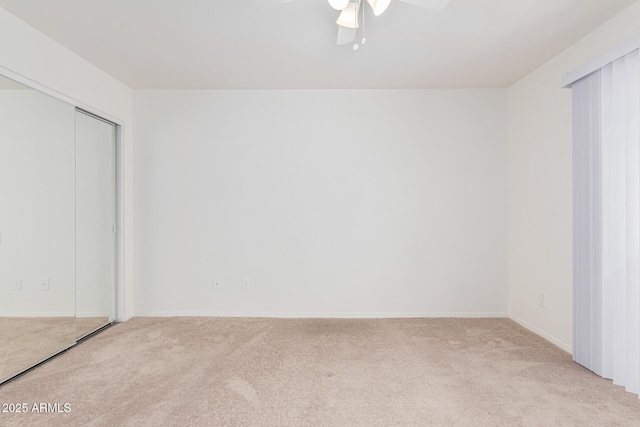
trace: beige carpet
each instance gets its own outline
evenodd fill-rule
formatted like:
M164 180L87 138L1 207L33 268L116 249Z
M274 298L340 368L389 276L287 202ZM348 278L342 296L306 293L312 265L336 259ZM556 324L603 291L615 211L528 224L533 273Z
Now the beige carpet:
M109 323L109 317L75 317L75 336L79 339L93 332Z
M0 402L51 403L70 404L71 413L38 413L16 414L0 413L0 425L196 426L518 426L574 426L640 425L640 399L572 362L570 355L507 319L396 319L378 320L294 319L138 318L108 329L28 374L0 387Z
M74 317L35 317L31 318L23 317L0 317L0 381L4 380L25 369L70 346L75 343ZM0 398L0 403L4 402Z

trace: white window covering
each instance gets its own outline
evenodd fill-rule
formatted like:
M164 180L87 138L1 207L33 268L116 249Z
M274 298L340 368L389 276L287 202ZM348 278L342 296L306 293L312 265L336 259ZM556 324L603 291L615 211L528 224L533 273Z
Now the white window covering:
M574 217L574 321L573 356L575 361L633 393L640 394L640 51L636 49L572 84L573 95L574 135L573 139Z

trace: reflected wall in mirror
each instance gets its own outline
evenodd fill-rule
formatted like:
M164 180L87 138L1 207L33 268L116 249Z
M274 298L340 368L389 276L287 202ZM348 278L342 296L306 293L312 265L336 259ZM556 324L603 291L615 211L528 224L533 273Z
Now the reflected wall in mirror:
M74 106L0 76L0 383L26 370L36 364L72 346L81 338L115 321L116 193L115 125L78 109Z
M79 110L76 114L76 337L80 338L115 320L115 241L115 129L114 125Z
M75 286L75 214L74 159L75 107L9 80L0 76L0 382L74 344Z

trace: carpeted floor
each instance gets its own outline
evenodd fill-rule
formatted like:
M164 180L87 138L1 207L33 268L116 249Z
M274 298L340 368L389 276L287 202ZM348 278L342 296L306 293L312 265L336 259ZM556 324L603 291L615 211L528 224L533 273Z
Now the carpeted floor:
M106 330L37 369L0 387L0 403L27 403L28 413L0 413L0 425L155 426L450 426L567 426L640 426L640 399L572 362L570 355L507 319L381 319L377 320L297 319L136 318ZM33 404L46 403L61 412L33 412Z
M0 317L0 382L66 348L75 344L74 317ZM1 391L0 393L0 403L3 402Z
M79 339L93 332L109 323L109 317L75 317L75 335L77 339Z
M65 317L0 317L0 382L5 380L43 360L75 344L76 340L92 332L109 323L108 317L87 317L83 318Z

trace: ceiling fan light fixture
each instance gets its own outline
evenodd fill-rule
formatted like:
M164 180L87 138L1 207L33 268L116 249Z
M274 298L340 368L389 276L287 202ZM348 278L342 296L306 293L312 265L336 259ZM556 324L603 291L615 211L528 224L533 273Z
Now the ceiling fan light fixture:
M336 22L339 26L350 28L358 28L358 13L360 10L360 6L358 2L350 2L340 13Z
M392 0L367 0L367 1L372 9L375 16L379 16L386 11L391 1Z
M341 26L348 28L358 28L358 21L357 17L359 10L359 2L350 2L342 11L336 23Z
M328 0L332 8L339 11L343 10L349 4L349 0Z

